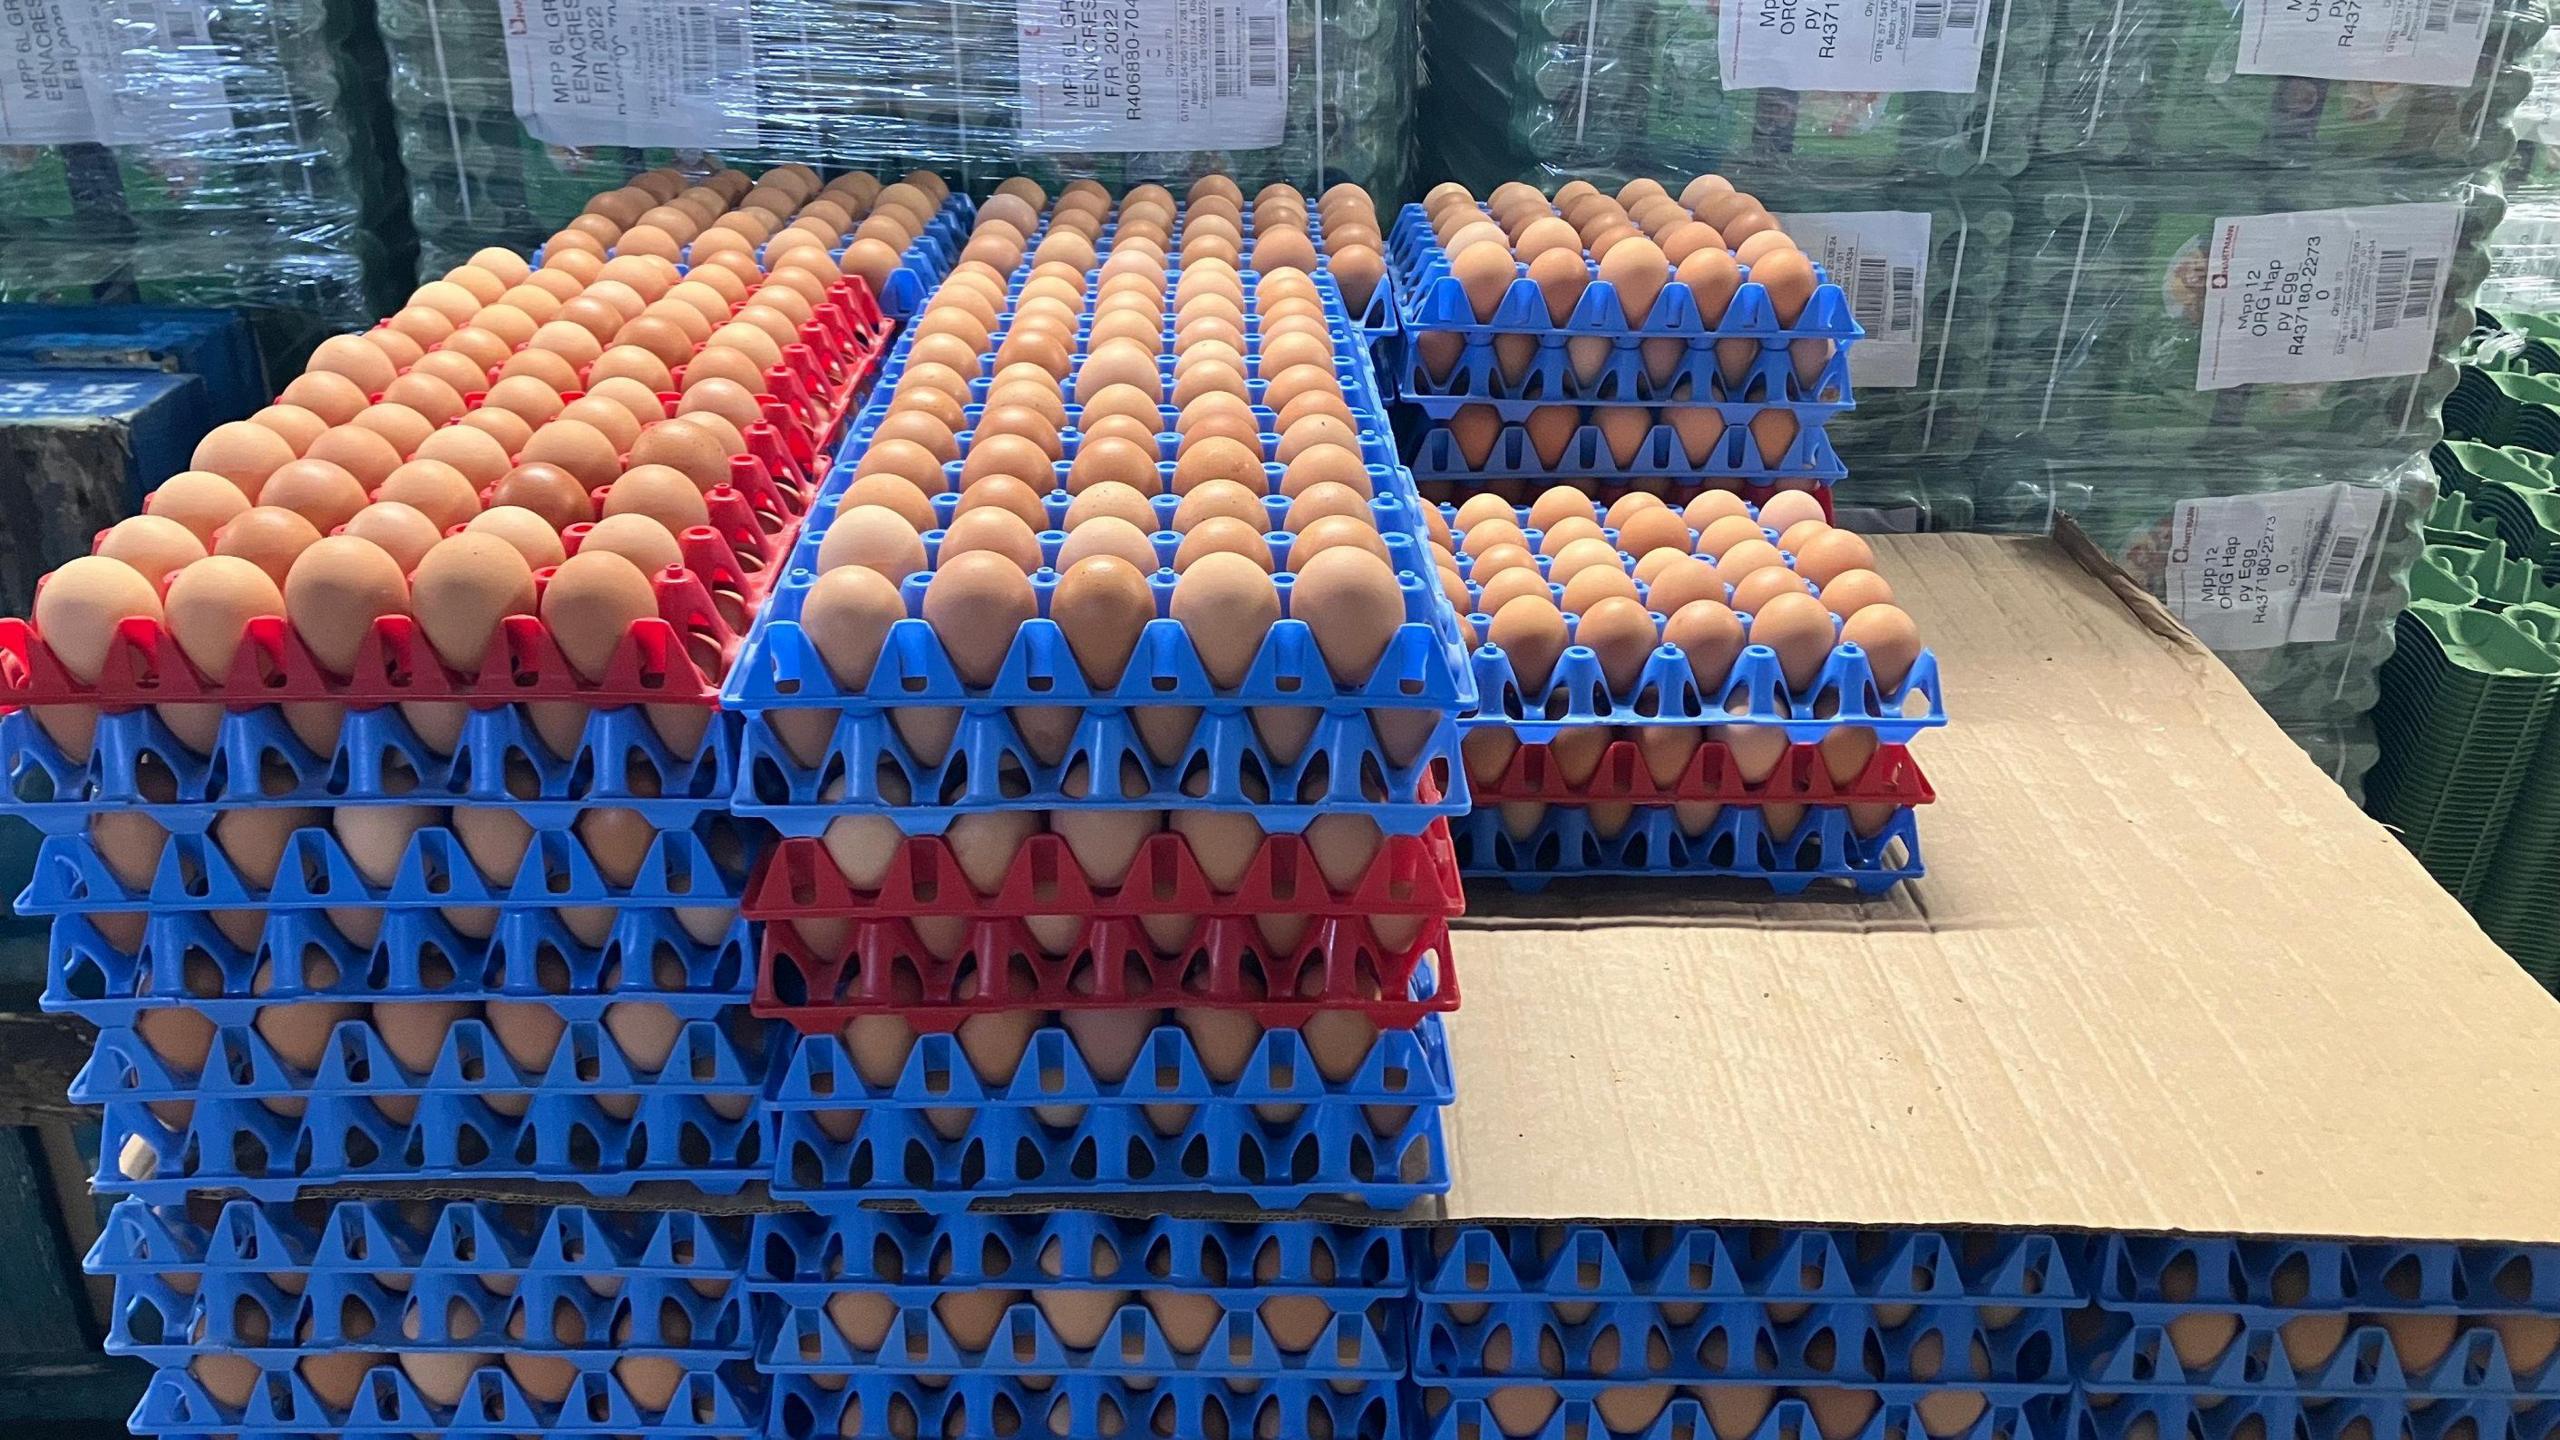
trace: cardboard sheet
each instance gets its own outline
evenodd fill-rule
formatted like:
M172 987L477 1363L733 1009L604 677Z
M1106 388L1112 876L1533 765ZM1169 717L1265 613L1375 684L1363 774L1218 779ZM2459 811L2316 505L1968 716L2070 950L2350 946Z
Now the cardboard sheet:
M2560 1007L2510 962L2398 844L2321 774L2212 655L2066 534L2064 543L1967 535L1885 540L1886 571L1941 658L1952 724L1914 747L1941 798L1920 817L1929 877L1886 899L1774 902L1700 886L1577 887L1530 897L1479 886L1456 948L1467 1001L1451 1025L1459 1100L1449 1114L1453 1218L1962 1224L2560 1242Z

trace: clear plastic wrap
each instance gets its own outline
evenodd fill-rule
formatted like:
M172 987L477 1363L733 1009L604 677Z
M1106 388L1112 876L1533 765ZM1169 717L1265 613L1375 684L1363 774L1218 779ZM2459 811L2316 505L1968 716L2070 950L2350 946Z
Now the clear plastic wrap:
M924 166L977 193L1020 172L1049 183L1086 174L1114 185L1228 172L1250 187L1279 178L1314 189L1347 178L1391 204L1411 189L1420 0L1223 0L1149 5L1148 13L1196 13L1227 65L1202 68L1233 79L1238 92L1208 97L1211 117L1247 107L1277 129L1279 143L1252 148L1062 150L1072 133L1044 126L1021 86L1021 36L1031 9L1010 4L863 6L812 0L685 0L658 8L694 29L643 53L664 58L687 93L657 102L667 122L630 128L631 144L599 143L597 128L519 101L522 42L511 52L504 6L467 0L379 0L398 135L428 269L442 269L485 243L533 244L575 214L589 197L654 164L711 169L710 158L750 170L789 161L897 172ZM1150 138L1178 142L1210 127L1149 121ZM556 8L584 22L614 12L600 0L573 0ZM1280 81L1270 100L1252 102L1257 77Z
M2346 181L2366 166L2462 172L2500 163L2513 144L2505 117L2529 92L2533 78L2519 63L2549 28L2542 0L2491 0L2482 47L2469 86L2408 84L2239 73L2247 14L2231 0L2059 0L2041 115L2034 126L2034 157L2167 170L2186 163L2327 168L2329 178ZM2282 54L2316 42L2296 39L2274 46Z
M165 0L155 5L19 7L2 31L12 44L72 49L87 86L51 86L21 76L0 135L0 300L123 300L240 307L254 312L272 366L296 356L319 336L387 313L412 282L413 247L387 134L357 97L380 94L384 65L369 0Z
M1766 192L1794 180L1903 182L1976 173L2013 176L2026 162L2028 137L2040 104L2049 5L1995 1L1974 8L1985 35L1973 92L1909 91L1894 93L1724 89L1720 81L1720 0L1435 0L1430 43L1431 83L1423 97L1429 171L1482 188L1518 177L1547 186L1601 169L1716 171L1749 178Z
M2489 276L2481 290L2481 304L2492 308L2538 311L2560 310L2560 37L2548 34L2519 63L2534 77L2534 89L2510 119L2519 146L2501 176L2508 212L2492 239Z

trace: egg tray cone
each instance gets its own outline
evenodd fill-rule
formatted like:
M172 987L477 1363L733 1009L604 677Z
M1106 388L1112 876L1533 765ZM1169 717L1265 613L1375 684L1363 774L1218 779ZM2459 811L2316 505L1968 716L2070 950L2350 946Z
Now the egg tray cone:
M199 1192L235 1192L256 1200L285 1201L316 1185L531 1180L568 1184L596 1196L627 1196L641 1182L678 1182L715 1195L733 1194L771 1168L770 1119L751 1104L734 1120L696 1092L610 1097L631 1103L628 1119L607 1111L595 1096L535 1092L524 1095L525 1114L503 1116L477 1094L430 1093L419 1098L414 1120L391 1122L370 1099L313 1099L299 1116L281 1116L263 1100L197 1099L182 1125L163 1122L147 1102L110 1102L105 1108L96 1189L171 1205Z
M103 1028L132 1026L147 1012L181 1005L214 1025L246 1025L268 1006L304 1001L361 1005L536 1002L570 1021L597 1020L614 1003L643 1002L665 1006L683 1019L707 1019L751 997L757 979L750 927L738 918L717 927L668 909L632 908L611 912L606 929L590 944L557 910L516 907L500 911L488 936L466 936L438 909L396 909L379 912L379 931L371 942L353 941L324 910L272 910L237 944L219 917L188 908L97 920L74 913L55 917L48 949L44 1010L77 1015ZM105 932L121 922L138 922L138 942ZM332 974L336 983L312 983L311 976Z
M1287 1121L1264 1120L1248 1105L1196 1105L1176 1133L1163 1134L1134 1106L1088 1106L1075 1126L1044 1126L1029 1109L980 1110L969 1117L966 1134L945 1140L918 1111L849 1112L857 1127L852 1139L836 1139L808 1112L781 1113L772 1194L823 1211L884 1200L910 1201L935 1214L964 1209L977 1200L1018 1196L1241 1195L1264 1209L1293 1210L1312 1203L1347 1204L1390 1213L1447 1189L1449 1181L1438 1108L1411 1106L1394 1126L1381 1130L1359 1104L1305 1104Z
M1279 1295L1313 1295L1350 1309L1410 1293L1405 1236L1395 1229L1305 1221L1232 1221L1165 1216L1129 1217L1082 1210L1003 1214L969 1212L941 1215L863 1209L820 1214L781 1212L754 1216L749 1289L798 1305L819 1304L847 1290L873 1291L909 1306L928 1306L945 1293L978 1290L1168 1291L1216 1297L1235 1309Z
M1568 1305L1597 1300L1629 1300L1661 1305L1723 1303L2027 1307L2079 1308L2087 1303L2084 1243L2076 1237L2014 1232L1982 1233L1900 1229L1889 1232L1685 1225L1664 1232L1647 1226L1581 1224L1558 1229L1484 1225L1436 1228L1417 1237L1414 1258L1418 1295L1424 1304L1457 1305L1513 1299Z
M1703 831L1689 832L1676 807L1641 807L1622 820L1615 834L1604 834L1587 806L1546 806L1522 835L1501 808L1477 809L1453 827L1462 871L1470 877L1500 878L1517 891L1538 891L1560 880L1606 877L1724 878L1751 882L1781 896L1797 895L1826 882L1844 883L1862 894L1878 894L1924 874L1914 811L1896 810L1871 832L1845 807L1809 808L1782 834L1761 807L1727 807L1714 814Z
M1961 1384L2005 1405L2067 1391L2071 1381L2060 1308L2008 1310L2006 1324L1989 1324L1978 1306L1923 1307L1889 1326L1864 1302L1810 1306L1780 1322L1760 1301L1689 1303L1668 1311L1652 1300L1602 1300L1569 1304L1542 1299L1486 1302L1451 1308L1451 1302L1424 1302L1417 1315L1414 1361L1416 1382L1476 1399L1507 1383L1545 1384L1582 1397L1627 1384L1838 1386L1873 1390L1886 1403L1917 1403L1942 1384Z
M874 1343L847 1334L822 1304L768 1304L760 1368L765 1374L828 1376L870 1371L927 1376L978 1374L1039 1378L1068 1375L1110 1376L1127 1380L1192 1375L1249 1381L1305 1376L1337 1383L1393 1384L1406 1372L1404 1309L1392 1302L1336 1309L1315 1336L1282 1339L1258 1312L1258 1301L1224 1308L1201 1343L1178 1342L1143 1304L1132 1299L1111 1317L1103 1334L1080 1344L1064 1338L1042 1309L1025 1299L1008 1307L983 1344L964 1343L931 1307L899 1307Z
M2273 1395L2303 1397L2385 1400L2404 1405L2430 1400L2485 1401L2512 1406L2560 1394L2560 1361L2546 1355L2540 1365L2521 1374L2511 1366L2496 1331L2485 1326L2461 1330L2446 1354L2426 1365L2405 1364L2389 1330L2375 1323L2355 1324L2329 1354L2297 1353L2278 1326L2261 1321L2245 1322L2214 1355L2182 1359L2163 1321L2114 1314L2101 1333L2074 1347L2079 1379L2089 1392L2176 1393L2197 1396Z
M181 1437L214 1434L319 1435L401 1437L426 1434L484 1440L521 1435L623 1437L645 1435L657 1440L744 1440L761 1432L769 1387L743 1359L678 1361L674 1384L659 1394L662 1378L653 1376L645 1398L611 1370L581 1371L563 1394L538 1397L494 1356L458 1387L458 1404L432 1401L396 1362L387 1360L367 1373L349 1405L331 1404L293 1366L263 1367L244 1407L225 1404L187 1371L171 1368L156 1371L129 1425L136 1434Z
M1281 1376L1247 1380L1184 1374L1137 1383L1114 1376L1068 1373L1036 1388L1017 1376L961 1373L942 1385L926 1385L913 1376L855 1370L839 1376L791 1375L775 1377L771 1428L763 1432L775 1440L897 1440L912 1433L982 1434L1001 1424L1047 1425L1052 1435L1111 1436L1139 1426L1168 1435L1249 1435L1268 1424L1280 1435L1324 1435L1336 1440L1399 1440L1406 1434L1399 1387L1388 1383L1349 1386L1313 1376Z
M169 833L147 884L127 884L87 833L46 835L39 846L36 872L17 905L22 915L196 910L460 908L735 908L752 860L752 835L727 813L712 813L681 829L659 829L623 878L611 878L572 827L536 829L513 876L484 876L459 833L444 825L422 827L409 838L387 881L376 883L359 867L336 832L318 825L299 829L285 837L271 881L258 883L225 852L214 831Z

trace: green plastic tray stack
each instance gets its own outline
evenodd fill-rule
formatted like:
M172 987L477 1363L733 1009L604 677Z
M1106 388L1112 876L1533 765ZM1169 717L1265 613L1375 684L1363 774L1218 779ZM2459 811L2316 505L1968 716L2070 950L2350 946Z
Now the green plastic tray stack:
M1029 174L1054 190L1064 179L1091 175L1114 187L1222 171L1251 189L1279 179L1316 191L1341 179L1361 184L1390 206L1412 189L1421 0L1287 0L1287 106L1282 143L1266 149L1073 154L1045 150L1024 133L1016 46L1021 13L1011 0L925 5L851 5L832 0L762 0L696 8L734 11L755 61L724 91L720 109L728 132L689 152L545 143L515 113L501 5L443 0L378 0L401 158L408 175L427 269L442 270L487 243L533 245L577 213L588 197L651 165L700 162L706 151L747 170L793 161L893 173L929 167L976 195L1009 174Z
M217 5L185 0L156 8L162 20L146 27L120 17L102 22L122 43L113 79L119 111L153 116L149 140L0 146L0 301L127 301L246 308L276 372L328 332L358 326L394 309L413 283L414 245L381 97L388 75L370 0L251 0Z

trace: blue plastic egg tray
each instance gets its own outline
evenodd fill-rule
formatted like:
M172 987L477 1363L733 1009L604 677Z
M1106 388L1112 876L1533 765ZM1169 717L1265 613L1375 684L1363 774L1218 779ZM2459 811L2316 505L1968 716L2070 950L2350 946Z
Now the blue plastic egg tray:
M355 1182L480 1183L499 1180L538 1180L570 1184L594 1195L623 1195L642 1182L673 1180L713 1194L731 1194L770 1169L770 1119L754 1105L736 1120L720 1114L700 1092L640 1093L627 1097L636 1107L629 1119L608 1113L593 1095L537 1092L523 1096L524 1115L500 1115L479 1092L422 1094L411 1122L393 1123L370 1098L314 1098L290 1116L257 1099L197 1099L165 1121L155 1112L164 1102L123 1101L105 1106L97 1189L173 1204L198 1191L235 1191L256 1200L288 1200L308 1186Z
M1710 1436L1732 1436L1736 1440L2057 1440L2051 1402L1984 1406L1968 1420L1963 1418L1968 1406L1950 1415L1914 1403L1890 1402L1876 1406L1865 1422L1851 1429L1828 1416L1818 1425L1813 1408L1801 1397L1763 1401L1768 1413L1748 1431L1738 1429L1728 1413L1712 1413L1695 1393L1665 1395L1642 1386L1592 1393L1576 1386L1577 1393L1563 1395L1540 1424L1507 1424L1491 1403L1479 1396L1432 1388L1422 1391L1413 1440L1701 1440Z
M2544 1247L2117 1235L2097 1242L2093 1291L2101 1308L2159 1322L2199 1309L2237 1314L2253 1322L2281 1323L2308 1310L2390 1313L2547 1313L2560 1308L2560 1250ZM2171 1301L2164 1293L2166 1277L2173 1269L2188 1277L2184 1300Z
M766 1383L745 1360L715 1357L666 1362L681 1369L665 1405L644 1405L612 1369L580 1370L561 1399L538 1399L494 1357L462 1386L459 1405L437 1405L389 1357L365 1376L350 1407L331 1406L291 1365L263 1366L245 1407L226 1406L183 1368L156 1371L129 1425L136 1434L182 1437L252 1435L413 1437L422 1434L483 1440L544 1436L648 1437L652 1440L747 1440L761 1433L768 1405Z
M902 254L900 267L888 276L877 298L883 315L901 322L917 313L956 262L976 219L976 206L968 196L956 190L949 195L923 233Z
M204 1215L195 1207L156 1207L128 1198L113 1205L83 1266L88 1273L119 1278L220 1275L364 1278L384 1274L577 1280L607 1273L634 1281L744 1282L751 1223L747 1218L706 1216L683 1211L603 1210L572 1206L520 1207L465 1200L430 1202L423 1209L405 1200L341 1200L316 1209L231 1199Z
M1367 1104L1445 1106L1455 1097L1442 1018L1433 1013L1412 1030L1378 1030L1357 1068L1338 1081L1321 1073L1300 1030L1267 1028L1234 1081L1212 1079L1190 1035L1177 1024L1163 1023L1146 1036L1122 1079L1107 1080L1096 1074L1071 1031L1057 1023L1035 1028L1010 1076L981 1076L956 1033L917 1034L894 1084L876 1085L866 1080L839 1036L806 1036L774 1079L773 1102L783 1112L861 1108L868 1111L964 1108L983 1109L1070 1106Z
M714 928L707 918L657 908L614 911L597 944L580 937L556 908L511 908L497 914L491 934L468 937L434 908L379 911L379 932L369 944L348 938L324 910L266 911L248 945L235 944L218 918L200 911L171 910L124 918L141 926L140 942L131 949L83 915L59 915L51 928L44 1010L78 1015L101 1027L129 1026L144 1012L181 1005L216 1025L247 1025L268 1005L309 1000L363 1005L500 1000L543 1003L570 1020L594 1020L612 1003L643 1001L665 1005L685 1019L705 1019L752 996L756 978L754 944L746 922L733 918ZM306 977L331 971L336 982L314 985Z
M1615 345L1594 364L1575 356L1563 334L1543 336L1524 364L1506 364L1490 335L1466 335L1458 355L1435 367L1425 353L1421 332L1403 334L1381 376L1392 376L1401 401L1439 420L1466 406L1490 406L1506 420L1518 421L1538 407L1595 405L1682 408L1717 407L1742 423L1764 410L1785 409L1806 426L1819 426L1854 407L1848 345L1834 345L1820 366L1807 375L1784 346L1765 347L1730 373L1714 345L1681 341L1676 358L1663 365L1644 352L1643 343ZM1765 296L1756 285L1748 293Z
M1701 834L1686 834L1673 807L1637 807L1615 835L1601 835L1586 807L1550 804L1525 838L1514 838L1500 809L1478 809L1451 824L1462 872L1472 876L1500 877L1521 891L1539 890L1556 880L1607 876L1725 878L1755 882L1781 895L1799 894L1820 882L1845 882L1863 894L1879 894L1924 874L1914 810L1896 809L1878 834L1862 835L1844 808L1811 806L1789 834L1777 835L1760 807L1724 806Z
M1409 1295L1404 1236L1396 1230L1305 1221L1246 1222L1156 1216L1128 1217L1076 1210L1023 1214L936 1215L856 1209L830 1214L778 1213L755 1216L748 1288L797 1305L820 1304L847 1288L874 1291L910 1305L928 1305L941 1294L969 1290L1171 1290L1248 1305L1276 1295L1310 1295L1348 1306Z
M2133 1393L2172 1392L2195 1395L2267 1393L2346 1398L2525 1400L2560 1395L2560 1355L2547 1353L2521 1374L2509 1360L2501 1335L2486 1317L2461 1327L2439 1358L2404 1359L2399 1338L2384 1324L2359 1315L2332 1353L2297 1357L2296 1337L2271 1322L2231 1323L2228 1313L2197 1306L2189 1314L2212 1325L2213 1348L2200 1338L2186 1343L2211 1354L2182 1357L2176 1321L2145 1321L2118 1315L2077 1348L2081 1382L2090 1391Z
M916 1375L990 1374L1035 1377L1084 1374L1134 1378L1197 1376L1244 1380L1296 1375L1393 1385L1405 1372L1403 1309L1389 1303L1336 1310L1303 1348L1289 1349L1258 1313L1259 1300L1222 1306L1212 1334L1194 1350L1181 1349L1142 1302L1132 1299L1111 1316L1098 1340L1080 1345L1065 1340L1037 1305L1026 1299L1007 1308L983 1346L963 1344L929 1306L897 1306L876 1345L865 1345L846 1335L823 1305L768 1305L766 1337L758 1365L768 1374L840 1375L858 1370L883 1370Z
M7 786L0 813L16 813L47 829L73 828L99 809L145 809L153 812L383 803L409 805L481 804L532 810L589 804L634 808L672 825L724 803L734 782L735 718L714 713L700 745L688 756L673 753L638 706L592 711L577 753L555 757L517 706L471 710L455 752L441 755L419 739L396 706L347 710L335 751L319 755L300 742L277 706L227 712L212 756L191 752L149 708L100 715L93 754L81 761L64 754L27 710L0 715L0 769Z
M1694 484L1702 479L1736 479L1752 485L1788 481L1828 486L1846 477L1848 468L1821 427L1802 426L1777 464L1766 461L1747 426L1729 425L1705 460L1692 460L1670 426L1659 425L1649 432L1633 462L1619 462L1595 423L1577 429L1555 462L1540 456L1522 424L1505 423L1482 464L1471 463L1443 423L1408 423L1401 427L1401 450L1418 484L1439 481L1479 484L1512 479L1543 484L1568 476L1587 486L1610 487L1642 482L1645 489Z
M912 1376L873 1371L833 1377L790 1375L775 1379L770 1440L911 1440L917 1435L1051 1434L1070 1438L1130 1435L1327 1437L1331 1440L1400 1440L1404 1433L1397 1385L1335 1381L1307 1375L1253 1380L1178 1374L1136 1384L1110 1375L1066 1374L1036 1388L1013 1376L978 1373L955 1375L947 1384L927 1385Z
M1089 1105L1075 1125L1049 1126L1029 1107L998 1107L966 1112L962 1133L946 1139L925 1111L894 1109L838 1112L852 1126L849 1139L830 1135L816 1112L782 1111L772 1185L774 1197L829 1211L867 1202L904 1199L936 1213L961 1209L980 1199L1027 1195L1099 1196L1163 1193L1240 1195L1267 1209L1293 1209L1313 1200L1348 1200L1374 1210L1393 1211L1449 1187L1438 1107L1325 1103L1302 1106L1286 1121L1262 1119L1250 1105L1197 1105L1171 1135L1159 1131L1137 1106ZM1396 1111L1379 1117L1399 1121L1383 1134L1366 1112Z
M430 1096L468 1097L492 1095L597 1096L691 1095L749 1100L761 1095L770 1067L792 1046L788 1027L698 1019L682 1022L664 1062L649 1066L626 1054L605 1021L568 1021L548 1061L522 1064L510 1055L490 1022L475 1017L453 1020L430 1065L415 1072L396 1057L373 1021L347 1017L329 1026L316 1066L304 1068L280 1054L259 1023L216 1027L200 1070L190 1071L164 1058L140 1032L118 1028L101 1030L91 1057L70 1086L70 1099L81 1105L274 1099L281 1103L328 1102L357 1117L387 1101L415 1102ZM744 1021L742 1006L726 1019Z
M2503 1400L2435 1400L2415 1408L2403 1398L2312 1397L2249 1393L2204 1397L2170 1392L2075 1396L2054 1428L2063 1440L2141 1440L2141 1436L2184 1437L2188 1440L2258 1440L2262 1437L2289 1437L2293 1440L2361 1440L2373 1436L2397 1436L2407 1440L2547 1440L2560 1426L2560 1405L2545 1404L2522 1410Z
M1415 1257L1419 1297L1426 1306L1526 1299L1568 1303L1623 1300L1675 1303L1869 1303L1919 1306L2080 1307L2086 1294L2072 1272L2078 1247L2049 1235L2000 1231L1775 1229L1765 1227L1581 1225L1561 1229L1481 1226L1420 1232Z
M314 825L288 835L273 884L253 884L228 857L209 831L171 831L149 885L129 886L113 873L88 833L50 834L41 841L33 880L17 904L20 914L91 914L120 911L442 907L735 907L752 860L749 836L732 817L714 812L681 829L660 830L626 884L608 883L572 827L537 828L515 877L494 881L481 875L457 833L444 826L423 827L411 838L389 884L375 884L364 876L332 830Z

